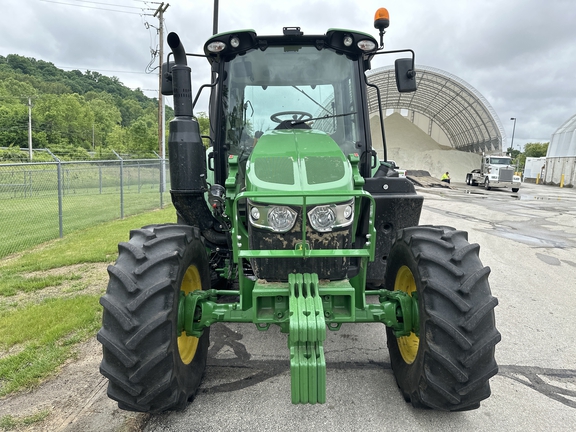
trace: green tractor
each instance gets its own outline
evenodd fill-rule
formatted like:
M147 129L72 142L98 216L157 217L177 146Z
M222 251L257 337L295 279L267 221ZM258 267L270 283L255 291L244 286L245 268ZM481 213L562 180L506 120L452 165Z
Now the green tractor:
M367 33L332 28L323 35L306 35L297 27L285 27L281 36L259 36L252 29L216 34L203 45L212 73L210 110L210 148L205 148L193 110L191 70L187 65L187 54L175 32L166 38L172 52L163 68L163 94L173 95L175 116L171 122L168 142L172 201L177 212L177 223L148 226L131 231L129 242L120 243L117 263L108 268L110 278L106 294L101 298L103 325L97 336L103 347L102 374L109 379L108 394L122 409L153 413L182 408L195 396L206 367L210 328L213 323L252 323L263 332L275 324L287 337L292 403L322 403L326 401L326 364L323 349L326 333L354 323L384 324L392 369L403 397L415 407L454 411L476 409L490 394L489 379L498 372L493 352L501 337L495 326L494 308L498 300L491 295L488 279L490 271L479 259L479 245L467 243L467 233L447 226L418 226L423 200L409 180L399 176L392 163L380 159L372 148L367 97L368 82L365 74L374 56L397 51L383 52L383 35L389 21L386 9L378 10L374 26L380 30L380 43ZM396 83L400 92L416 91L414 52L402 49L412 55L395 62Z

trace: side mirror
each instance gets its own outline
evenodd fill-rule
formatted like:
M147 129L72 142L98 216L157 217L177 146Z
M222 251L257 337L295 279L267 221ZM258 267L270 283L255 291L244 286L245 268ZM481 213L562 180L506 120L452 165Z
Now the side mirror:
M161 91L162 95L167 96L173 96L172 68L174 66L175 62L171 61L169 62L165 62L162 64L161 73L162 80Z
M413 92L417 90L416 73L414 67L413 59L409 58L403 58L395 60L395 71L396 83L398 91L402 93L405 92Z

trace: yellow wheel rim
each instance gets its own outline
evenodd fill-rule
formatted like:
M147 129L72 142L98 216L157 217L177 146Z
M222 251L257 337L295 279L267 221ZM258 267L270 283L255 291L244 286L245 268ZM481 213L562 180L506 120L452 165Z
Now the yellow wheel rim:
M190 364L195 356L199 340L197 337L189 336L184 332L177 339L180 358L184 364ZM186 295L193 291L201 289L201 280L199 272L196 266L191 265L187 270L183 278L180 289Z
M397 341L400 353L402 357L407 364L412 364L417 356L419 344L419 337L412 332L410 335L397 338ZM410 269L406 266L402 266L397 273L394 288L394 290L402 291L412 295L412 293L416 292L416 283L413 275Z

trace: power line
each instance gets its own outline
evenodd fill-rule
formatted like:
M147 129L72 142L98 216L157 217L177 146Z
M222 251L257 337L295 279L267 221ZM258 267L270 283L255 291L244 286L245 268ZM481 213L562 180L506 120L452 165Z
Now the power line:
M112 70L108 70L98 69L98 70L90 68L80 67L62 66L58 66L54 65L58 68L63 69L80 70L84 70L94 72L109 72L116 73L137 74L148 74L145 72L128 71Z
M51 0L39 0L39 1L57 4L67 5L72 6L84 8L100 10L109 11L128 14L141 15L144 13L140 13L126 11L123 11L115 9L108 9L104 8L87 6L76 4L60 2L55 1Z
M142 8L143 7L130 6L118 4L114 4L98 2L94 1L84 0L69 0L74 2L85 3L94 4L108 6L119 7L124 8L137 9L141 10ZM74 5L77 6L81 6L79 5Z

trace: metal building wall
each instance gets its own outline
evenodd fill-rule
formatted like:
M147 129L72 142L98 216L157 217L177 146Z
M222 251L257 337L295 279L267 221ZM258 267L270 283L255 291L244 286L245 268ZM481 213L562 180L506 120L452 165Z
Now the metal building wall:
M556 130L552 136L546 157L545 184L561 185L561 183L566 187L572 187L576 186L576 115L574 115Z

